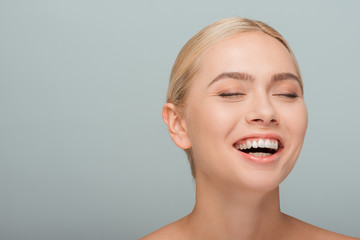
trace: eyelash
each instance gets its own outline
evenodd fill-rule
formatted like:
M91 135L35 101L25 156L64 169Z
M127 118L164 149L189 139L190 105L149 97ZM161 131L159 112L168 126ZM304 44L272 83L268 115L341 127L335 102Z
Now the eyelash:
M275 94L275 96L281 96L291 98L296 98L299 96L295 93L290 93L286 94Z
M225 93L220 93L219 96L222 97L232 97L241 96L245 95L245 94L237 92L223 92Z
M244 96L245 94L237 92L223 92L225 93L220 93L219 96L222 97L229 97ZM275 94L275 96L281 96L294 99L298 97L299 96L295 93L290 93L286 94Z

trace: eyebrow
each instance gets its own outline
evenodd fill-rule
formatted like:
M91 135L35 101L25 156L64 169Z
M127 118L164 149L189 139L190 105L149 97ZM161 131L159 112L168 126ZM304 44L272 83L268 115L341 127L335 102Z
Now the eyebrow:
M247 73L241 72L224 72L215 77L208 85L208 87L214 83L222 79L231 78L231 79L240 80L250 81L251 82L255 80L255 78L251 75Z
M295 80L301 85L300 79L299 77L292 73L278 73L280 74L276 74L272 76L271 81L273 82L285 80Z
M224 72L215 77L208 85L208 87L219 80L229 78L237 80L243 80L253 82L255 79L255 77L247 73L241 72ZM302 85L299 77L292 73L284 72L285 73L280 73L276 74L271 77L271 82L274 82L286 80L294 80L298 82L301 87Z

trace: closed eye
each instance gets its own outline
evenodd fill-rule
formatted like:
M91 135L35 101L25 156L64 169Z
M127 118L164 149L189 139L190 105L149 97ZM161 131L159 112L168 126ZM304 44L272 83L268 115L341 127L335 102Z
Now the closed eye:
M231 97L242 96L246 95L244 93L236 92L223 92L225 93L220 93L219 96L224 97Z
M298 94L294 93L285 93L283 94L275 94L273 95L278 96L290 98L297 98L298 96Z

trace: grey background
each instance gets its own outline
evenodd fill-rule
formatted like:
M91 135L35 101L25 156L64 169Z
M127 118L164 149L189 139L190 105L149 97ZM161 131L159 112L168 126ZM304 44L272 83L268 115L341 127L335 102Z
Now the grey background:
M359 141L360 131L359 88L360 30L359 1L178 1L84 1L74 0L50 1L0 0L0 239L8 240L77 239L136 239L187 214L194 205L194 186L185 154L172 143L161 117L161 109L164 102L170 70L178 51L189 38L206 25L225 17L240 16L262 20L274 27L287 38L297 57L302 70L309 113L309 126L303 150L296 167L281 187L281 202L283 211L298 218L321 227L345 234L360 237L360 179L359 172L360 162Z

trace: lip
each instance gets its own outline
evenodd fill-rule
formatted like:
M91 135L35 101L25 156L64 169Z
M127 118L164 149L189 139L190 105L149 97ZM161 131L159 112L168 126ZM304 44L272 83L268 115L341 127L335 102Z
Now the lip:
M234 141L233 147L236 151L239 154L244 158L252 162L259 164L268 164L276 162L279 158L283 150L284 146L282 138L277 134L273 133L268 133L266 134L253 134L245 136L235 142ZM239 142L248 139L252 139L250 138L276 139L280 142L280 146L276 153L273 154L269 156L263 157L259 157L245 153L239 150L235 147L235 144Z

